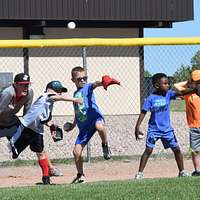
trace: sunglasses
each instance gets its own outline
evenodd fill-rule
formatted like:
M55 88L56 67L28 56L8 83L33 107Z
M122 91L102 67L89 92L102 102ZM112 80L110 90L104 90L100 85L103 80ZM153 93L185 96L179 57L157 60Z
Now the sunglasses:
M85 77L80 77L75 79L79 82L81 82L83 79L83 81L87 81L88 77L87 76L83 76Z

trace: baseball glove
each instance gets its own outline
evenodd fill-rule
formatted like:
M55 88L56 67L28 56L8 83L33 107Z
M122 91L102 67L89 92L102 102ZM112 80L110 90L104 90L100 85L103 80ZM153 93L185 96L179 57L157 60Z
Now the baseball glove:
M120 85L120 82L119 81L115 79L110 77L111 76L105 75L102 77L102 84L105 90L107 90L107 87L114 84Z
M63 139L63 133L62 129L55 125L51 125L50 128L51 135L54 142L57 142Z

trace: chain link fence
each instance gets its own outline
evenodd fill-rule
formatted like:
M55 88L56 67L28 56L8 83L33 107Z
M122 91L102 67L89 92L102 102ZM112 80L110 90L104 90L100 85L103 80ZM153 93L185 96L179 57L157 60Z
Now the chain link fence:
M145 147L145 139L140 141L135 141L134 129L144 98L152 92L151 78L154 73L163 72L170 76L171 83L187 79L188 76L192 69L200 67L200 45L186 45L182 46L174 45L172 46L157 46L135 47L89 47L85 48L79 47L55 48L41 48L29 49L28 71L31 77L32 85L34 92L34 99L44 92L47 82L54 80L60 80L68 89L69 96L73 96L75 90L75 86L71 80L71 69L76 66L83 66L87 68L89 82L100 80L103 75L107 74L121 81L121 86L110 86L106 92L103 88L97 88L95 92L97 103L105 116L108 138L111 149L114 156L134 155L136 156L141 155ZM0 49L0 89L3 89L6 85L11 83L11 78L17 73L24 72L24 66L23 49ZM78 129L76 127L73 131L64 134L64 140L54 144L48 129L45 129L45 148L50 155L50 159L65 158L73 157L72 151L76 137L78 133ZM184 107L184 101L179 99L171 103L171 119L177 138L184 153L187 153L189 148L188 139L188 130ZM56 102L53 113L53 119L61 128L65 122L73 120L73 104L64 102ZM88 149L93 157L102 156L101 141L99 135L95 134L90 143L90 148L85 150L84 155L88 156ZM10 160L10 157L6 144L7 142L5 138L1 138L0 152L1 156L0 161ZM170 150L165 150L159 141L154 151L155 155L163 155L170 153ZM20 155L20 159L35 159L35 155L28 148ZM144 120L141 126L141 131L146 132L148 124L149 115L147 115ZM19 112L19 116L23 113Z

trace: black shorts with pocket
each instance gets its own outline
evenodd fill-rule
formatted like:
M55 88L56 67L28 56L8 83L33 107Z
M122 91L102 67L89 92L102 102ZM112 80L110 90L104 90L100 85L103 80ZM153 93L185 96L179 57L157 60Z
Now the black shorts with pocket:
M25 127L22 132L21 135L15 143L16 144L14 144L18 152L19 155L25 148L29 146L31 150L32 151L38 153L39 153L43 152L44 146L44 144L43 135L39 134L36 132L30 129Z

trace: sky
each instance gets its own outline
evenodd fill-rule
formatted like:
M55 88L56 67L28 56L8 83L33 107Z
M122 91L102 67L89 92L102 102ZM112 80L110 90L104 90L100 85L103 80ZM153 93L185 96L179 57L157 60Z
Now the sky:
M145 69L146 69L152 73L160 72L161 70L169 75L172 75L182 64L186 65L190 65L191 58L193 57L198 50L200 50L200 45L191 45L187 46L169 46L145 47ZM194 0L194 20L191 21L174 23L172 28L148 28L144 29L144 37L187 37L200 36L200 0Z

